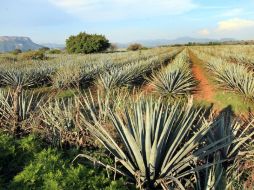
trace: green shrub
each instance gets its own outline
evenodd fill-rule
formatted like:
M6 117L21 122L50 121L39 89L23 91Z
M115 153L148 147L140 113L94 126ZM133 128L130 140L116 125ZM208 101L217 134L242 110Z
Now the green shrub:
M23 52L21 51L23 50L18 49L14 49L16 50L12 51L12 54L17 55Z
M36 138L36 137L31 135L20 140L15 139L11 136L4 134L0 134L0 187L4 186L18 173L19 173L30 160L33 159L34 154L40 150L41 144Z
M36 155L34 160L28 165L24 168L24 170L17 175L10 186L10 189L17 189L21 190L32 189L47 189L51 190L66 189L66 190L73 189L81 189L97 190L101 189L114 190L127 189L122 185L124 184L123 180L113 181L106 177L106 174L103 172L99 172L81 165L74 166L70 166L69 161L64 160L61 153L58 152L54 149L48 149L42 151Z
M15 150L16 148L14 140L9 136L7 135L0 135L0 187L4 185L8 179L9 177L9 173L12 173L11 161L14 159L15 155Z
M108 40L102 35L92 34L88 34L84 32L82 34L82 32L75 36L70 36L66 41L66 48L68 53L86 53L84 54L100 52L104 51L109 48L110 44Z
M144 47L140 44L136 43L132 44L130 44L127 49L127 50L134 51L140 50Z
M63 52L59 49L53 49L48 52L50 54L61 54Z
M29 51L27 52L21 53L20 55L20 59L23 60L42 60L46 59L45 53L42 51Z
M45 52L50 50L51 49L47 47L43 47L38 50L40 51Z

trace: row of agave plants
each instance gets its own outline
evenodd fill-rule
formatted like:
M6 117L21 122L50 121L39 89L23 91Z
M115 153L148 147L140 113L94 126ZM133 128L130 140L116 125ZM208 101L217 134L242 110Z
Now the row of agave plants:
M56 88L64 88L74 86L86 85L88 82L97 78L105 78L110 72L115 73L122 70L127 72L128 69L136 67L136 75L131 77L134 79L139 71L141 76L150 67L158 67L159 63L167 62L168 59L181 50L176 49L163 48L159 48L154 51L149 50L140 52L133 52L117 53L105 55L104 54L92 55L64 55L44 61L35 61L16 63L17 62L11 63L0 62L0 86L19 86L36 87L44 85L51 85Z
M77 162L82 157L91 161L96 165L102 166L115 172L115 176L122 175L126 177L128 183L135 183L138 189L195 189L199 190L208 189L233 189L243 181L247 175L245 165L254 160L254 118L244 121L234 117L230 109L226 109L216 116L200 108L193 106L191 98L186 102L176 101L172 103L163 98L157 99L148 96L132 97L128 92L119 90L98 92L96 96L89 93L80 92L72 97L62 99L36 94L22 89L18 95L16 90L0 91L0 128L19 136L29 133L37 133L41 135L49 142L57 146L74 145L81 147L92 146L103 146L115 161L114 165L107 165L88 154L80 154L73 160Z
M247 65L248 66L253 68L254 66L254 56L253 52L254 48L252 45L248 46L244 45L235 45L231 46L212 46L202 47L202 51L206 53L211 55L220 57L229 61Z
M149 80L151 84L154 88L156 92L157 92L162 96L172 97L175 98L179 96L185 96L190 95L194 92L197 85L197 82L193 76L190 68L191 66L189 55L186 48L181 53L176 56L176 57L169 65L162 69L158 72L153 73L152 77Z
M148 59L130 63L121 66L117 65L110 66L104 69L100 74L97 83L98 86L102 86L103 89L107 91L115 88L118 87L128 86L134 83L138 83L142 84L142 81L145 80L146 76L157 70L162 68L165 64L167 64L178 54L180 50L178 49L177 49L172 51L163 53L158 56L155 56Z
M192 48L192 50L199 58L203 60L206 64L207 69L213 73L214 78L217 83L224 88L228 89L229 90L235 91L247 98L253 101L254 101L254 72L244 65L240 63L233 63L226 60L220 57L216 56L212 56L209 54L205 53L201 51L197 48Z

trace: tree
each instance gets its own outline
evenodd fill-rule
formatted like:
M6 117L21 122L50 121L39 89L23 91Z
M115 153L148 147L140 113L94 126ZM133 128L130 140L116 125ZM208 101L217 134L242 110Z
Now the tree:
M140 50L144 47L140 44L136 43L132 44L130 44L127 49L128 50L135 51Z
M18 54L22 53L22 50L18 49L15 49L15 51L14 49L12 53L15 55L19 55Z
M104 51L110 47L110 44L108 40L105 36L96 34L88 34L84 32L80 32L78 35L74 36L70 36L66 41L66 49L68 53L93 53L100 52Z

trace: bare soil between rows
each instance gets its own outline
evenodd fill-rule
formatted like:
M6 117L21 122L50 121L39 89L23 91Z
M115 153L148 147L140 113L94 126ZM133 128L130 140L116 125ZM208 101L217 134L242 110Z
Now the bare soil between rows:
M201 65L204 64L194 53L189 50L190 59L192 64L192 71L193 75L199 83L197 87L197 90L194 95L194 99L201 100L205 100L211 102L213 99L214 94L215 90L213 86L209 83L208 78L207 80L209 73L204 69L205 68Z

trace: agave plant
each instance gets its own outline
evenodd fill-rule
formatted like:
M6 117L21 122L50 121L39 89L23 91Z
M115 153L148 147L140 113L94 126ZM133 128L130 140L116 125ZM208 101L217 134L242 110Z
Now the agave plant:
M171 53L166 53L159 56L150 57L149 59L136 61L137 62L132 62L127 64L111 65L107 67L106 68L106 72L101 73L99 81L98 80L99 85L103 86L104 89L108 91L118 87L131 85L134 81L136 82L144 80L145 76L146 75L150 72L151 72L155 69L161 67L161 64L167 61L174 56L175 56L178 51L174 51Z
M191 189L200 190L225 190L225 185L224 178L225 172L223 167L222 164L225 161L222 161L221 156L219 152L214 153L216 154L210 156L214 161L210 168L209 166L203 170L197 172L195 176L195 179L194 183L190 183L190 187ZM207 163L209 163L208 160Z
M81 128L80 123L80 107L79 102L77 98L68 98L66 99L54 99L50 101L46 104L40 107L41 114L42 114L41 118L43 130L42 132L46 135L46 137L50 142L56 146L71 145L80 147L81 146L92 145L92 139L87 130Z
M206 66L209 71L214 74L214 78L217 83L221 86L226 89L232 90L237 92L252 100L254 100L254 79L253 72L251 72L249 68L242 64L238 63L232 63L222 58L218 58L214 56L206 55L208 54L198 51L194 50L195 54L199 56L201 59L206 60Z
M160 186L165 189L176 187L184 190L183 178L209 166L209 164L205 164L201 166L197 165L198 160L204 158L208 155L212 154L217 150L225 146L225 143L221 143L228 137L219 140L208 145L204 144L203 138L211 129L209 124L203 118L199 110L193 110L191 105L183 106L178 103L168 106L164 105L160 100L156 101L152 99L145 101L139 101L132 106L132 109L126 109L125 114L123 115L110 110L110 117L114 127L117 131L121 141L121 145L115 141L111 134L107 132L103 126L97 119L95 114L92 109L90 110L94 121L88 121L84 114L83 118L85 125L90 131L114 156L117 162L121 164L121 168L117 168L113 166L108 167L134 180L139 188L144 188L153 189ZM78 155L85 157L94 161L94 159L87 155Z
M175 97L179 95L184 95L189 94L193 91L194 91L197 84L197 82L192 75L188 64L188 60L183 53L175 59L173 63L168 66L163 70L157 73L153 74L151 79L150 80L151 84L154 86L155 90L161 94L161 95L166 96Z
M254 135L253 126L254 120L246 125L244 125L235 119L234 120L233 115L229 108L225 110L219 116L215 118L212 125L212 130L208 134L208 139L211 143L216 141L225 137L230 137L222 143L229 144L219 151L221 158L228 161L222 164L222 168L225 172L226 176L224 187L227 189L231 189L233 185L233 181L237 180L242 175L243 171L239 171L238 169L241 164L247 160L253 159L254 155L252 149L248 149L254 141L253 139Z
M18 86L26 87L30 87L34 85L35 85L36 81L34 77L27 72L18 71L12 70L14 71L7 71L7 72L2 74L2 82L4 85L8 85L14 87L14 88Z
M42 105L43 101L41 100L45 99L39 94L32 93L27 91L22 91L18 97L15 93L14 95L10 90L6 92L2 90L0 92L0 120L1 122L0 127L3 127L10 131L14 133L17 133L28 130L31 126L30 127L31 121L35 119L36 114L38 114L38 109L40 105Z
M221 59L212 59L208 64L208 69L214 72L216 81L223 86L229 89L237 91L242 94L252 99L254 98L254 78L253 73L248 71L248 70L245 66L238 64L232 64L225 62Z
M64 64L58 68L58 69L54 74L52 77L53 81L53 86L57 88L64 88L76 86L77 88L80 84L84 84L96 77L99 67L95 67L91 64L85 63L87 64L72 63L74 64Z

